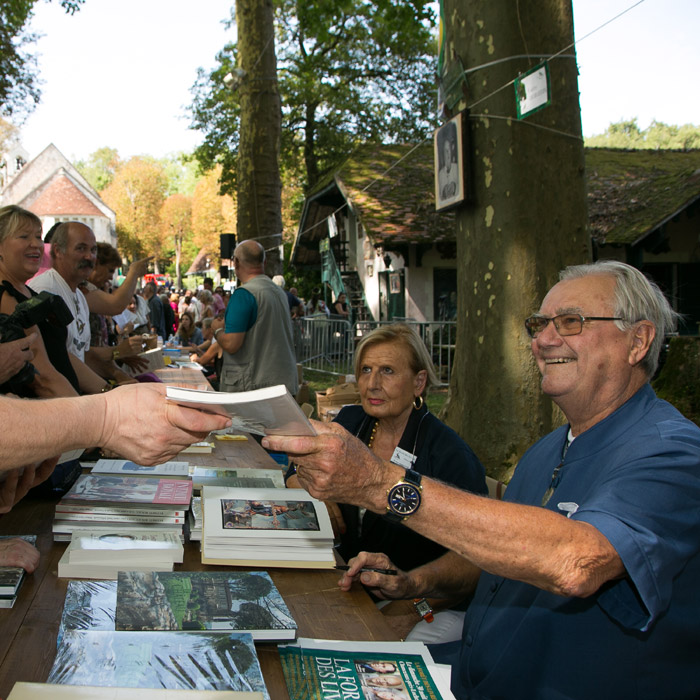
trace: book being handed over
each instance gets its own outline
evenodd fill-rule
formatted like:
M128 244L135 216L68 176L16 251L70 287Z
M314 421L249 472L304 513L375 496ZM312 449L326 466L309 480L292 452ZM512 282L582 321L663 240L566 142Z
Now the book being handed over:
M208 412L227 415L234 421L230 430L241 431L261 435L316 435L308 419L284 385L279 385L243 392L215 392L168 386L166 397L176 403Z

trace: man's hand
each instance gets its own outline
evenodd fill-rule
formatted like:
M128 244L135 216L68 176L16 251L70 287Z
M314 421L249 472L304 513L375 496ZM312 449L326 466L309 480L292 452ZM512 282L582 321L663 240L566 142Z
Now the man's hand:
M218 316L212 320L211 327L212 332L215 332L220 329L225 327L225 321L223 317Z
M128 272L133 272L138 277L142 277L147 273L148 269L148 264L152 259L152 255L143 259L137 260L131 263Z
M37 333L31 333L25 337L6 343L0 343L0 384L6 382L23 368L26 362L31 362L34 356L30 346L38 337Z
M165 400L166 386L155 383L141 383L136 385L122 386L97 397L104 402L104 417L102 433L97 444L124 457L145 465L159 464L172 458L192 443L203 440L211 431L226 428L232 424L229 417L185 407Z
M13 539L0 540L0 566L19 567L23 568L27 573L31 573L35 570L40 558L39 551L28 542L20 538L11 538Z
M344 573L338 584L341 590L349 591L355 581L360 581L372 594L381 599L402 599L414 597L418 594L409 573L399 570L384 553L372 553L363 551L349 561L350 569ZM392 569L397 571L397 575L387 575L374 572L360 572L361 568L371 568Z
M331 523L334 536L338 537L346 533L347 529L339 504L333 501L326 501L324 504L328 512L329 518ZM302 488L298 478L296 474L292 474L286 481L286 488Z
M32 488L43 482L50 476L58 461L58 455L39 463L3 471L4 479L0 484L0 513L7 513Z
M315 437L266 436L261 443L266 449L287 453L297 465L297 476L300 486L317 499L351 504L381 512L386 505L386 491L389 485L397 482L403 469L384 462L373 454L361 441L337 424L313 421L313 426L317 433Z

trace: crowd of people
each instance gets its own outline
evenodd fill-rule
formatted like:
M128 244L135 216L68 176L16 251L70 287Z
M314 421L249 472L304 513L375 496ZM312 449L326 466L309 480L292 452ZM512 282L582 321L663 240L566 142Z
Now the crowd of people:
M449 603L433 622L420 622L409 637L433 642L433 657L452 666L452 690L457 698L694 698L698 696L700 547L700 429L655 395L650 385L664 340L674 329L677 316L658 287L632 266L610 261L568 267L523 326L541 375L541 388L561 410L566 423L534 444L521 459L502 500L488 498L483 466L465 440L429 412L425 399L436 380L431 358L417 333L405 323L381 327L365 335L355 348L355 370L361 404L343 408L332 423L314 423L317 436L267 436L262 447L291 456L286 486L302 488L326 503L347 569L338 584L345 591L360 582L381 606L391 600L441 598ZM0 486L1 513L54 471L57 451L86 446L118 446L121 454L145 464L161 462L229 420L166 403L162 386L134 380L144 330L185 347L203 363L216 362L221 391L243 391L282 383L296 395L298 375L292 340L292 319L305 315L352 314L342 293L329 309L315 288L308 303L265 272L265 251L257 241L241 241L232 254L237 286L230 298L207 279L199 292L158 290L152 282L135 291L149 261L136 261L120 287L108 289L119 257L84 225L68 221L51 231L51 266L39 275L43 248L41 221L20 207L0 208L0 311L12 319L31 302L53 305L51 315L36 317L0 347L0 385L20 398L0 396L6 436L0 466L7 476ZM27 542L12 540L0 544L0 563L34 569L39 555ZM276 527L295 515L263 502L231 522L267 519ZM22 438L27 420L36 428L31 444Z

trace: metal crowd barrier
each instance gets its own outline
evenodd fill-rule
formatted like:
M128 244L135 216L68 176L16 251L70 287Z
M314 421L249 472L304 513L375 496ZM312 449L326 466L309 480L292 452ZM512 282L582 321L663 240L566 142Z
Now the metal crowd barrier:
M294 340L297 362L308 368L338 375L353 374L353 357L355 344L364 335L378 326L389 325L395 321L378 322L372 321L359 321L352 325L345 319L321 316L313 316L293 319ZM454 358L456 338L456 321L426 322L400 319L402 323L413 326L423 340L434 363L440 386L449 385Z

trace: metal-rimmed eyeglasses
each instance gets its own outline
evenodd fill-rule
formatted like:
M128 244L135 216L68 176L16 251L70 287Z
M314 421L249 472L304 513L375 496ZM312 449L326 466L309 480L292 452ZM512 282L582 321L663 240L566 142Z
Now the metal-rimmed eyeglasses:
M604 317L590 316L584 317L583 315L574 313L567 313L558 315L554 317L548 317L536 314L529 317L525 320L525 327L530 338L536 338L551 321L560 336L568 336L580 334L583 329L583 324L590 321L620 321L625 319L618 317Z

